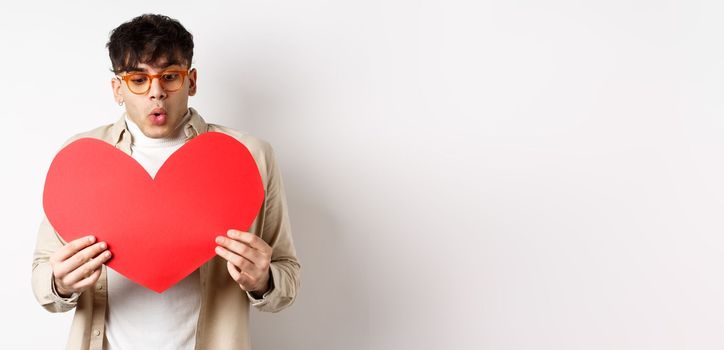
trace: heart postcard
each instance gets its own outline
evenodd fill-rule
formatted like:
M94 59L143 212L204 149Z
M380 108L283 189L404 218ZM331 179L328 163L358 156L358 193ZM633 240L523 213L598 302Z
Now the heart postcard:
M43 206L47 217L53 227L66 242L88 235L95 235L98 241L106 241L113 256L106 265L139 284L160 293L178 282L216 255L214 251L216 236L225 234L228 229L248 230L260 210L264 197L264 189L256 162L247 148L233 137L217 132L206 132L188 141L168 158L153 178L132 157L101 140L89 138L78 139L64 147L55 157L50 166L46 179L43 196Z

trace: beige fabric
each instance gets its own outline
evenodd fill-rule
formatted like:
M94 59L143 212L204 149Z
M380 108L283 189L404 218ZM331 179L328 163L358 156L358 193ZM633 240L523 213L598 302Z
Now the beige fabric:
M191 119L183 126L187 141L206 131L225 133L237 139L248 148L256 162L264 184L265 198L259 213L249 230L266 241L273 249L271 266L272 288L262 299L257 299L242 290L230 277L224 260L217 256L200 267L201 291L201 306L196 334L196 349L250 349L250 341L248 332L249 304L264 312L277 312L291 305L295 299L300 282L300 265L293 245L282 178L271 146L266 142L245 133L214 124L207 124L194 109L190 107ZM84 349L101 350L103 346L105 317L107 310L107 283L106 266L103 267L101 276L95 286L78 295L63 299L55 291L49 257L65 243L44 216L38 232L32 267L32 285L35 296L39 303L50 312L63 312L76 309L66 349ZM85 137L101 139L130 155L132 138L124 120L120 118L116 123L104 126L76 135L67 141L66 145L74 140Z

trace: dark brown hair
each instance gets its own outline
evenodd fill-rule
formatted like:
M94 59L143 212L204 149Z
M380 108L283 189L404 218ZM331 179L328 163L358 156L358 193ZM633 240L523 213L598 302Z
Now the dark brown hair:
M162 58L167 65L180 64L190 67L192 61L194 44L192 35L176 20L163 15L153 14L143 14L119 26L111 31L109 42L105 45L108 49L112 66L111 70L116 74L134 69L141 63L151 64L158 63Z

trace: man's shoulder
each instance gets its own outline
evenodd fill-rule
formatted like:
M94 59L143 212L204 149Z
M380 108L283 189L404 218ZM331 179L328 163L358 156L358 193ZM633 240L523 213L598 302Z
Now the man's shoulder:
M266 183L267 178L267 174L271 172L276 165L276 159L273 148L270 143L265 140L254 136L246 132L217 124L209 123L207 131L212 132L219 132L233 137L246 147L256 162L260 172Z
M72 136L66 140L63 146L64 147L70 143L79 139L84 138L93 138L103 140L110 143L112 138L112 131L114 124L105 124L92 129L78 133Z
M265 140L252 135L246 132L221 125L210 123L209 122L207 131L212 132L219 132L231 136L243 144L251 152L254 157L261 156L265 158L269 157L273 151L271 144Z

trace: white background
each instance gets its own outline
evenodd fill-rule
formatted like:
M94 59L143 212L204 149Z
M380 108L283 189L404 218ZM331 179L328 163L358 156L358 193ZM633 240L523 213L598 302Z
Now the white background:
M153 2L18 2L0 5L0 155L2 160L0 208L4 238L0 250L0 298L2 305L0 349L63 348L73 313L49 314L36 304L30 288L31 258L40 217L44 175L55 152L69 136L118 119L122 110L112 100L108 55L104 46L112 29L142 12L163 13L180 20L195 36L199 91L189 102L206 120L250 132L273 143L285 178L296 247L302 263L302 288L294 306L278 314L252 314L254 349L724 349L724 254L724 183L722 97L724 90L724 5L715 1L405 1L399 0L319 1Z

